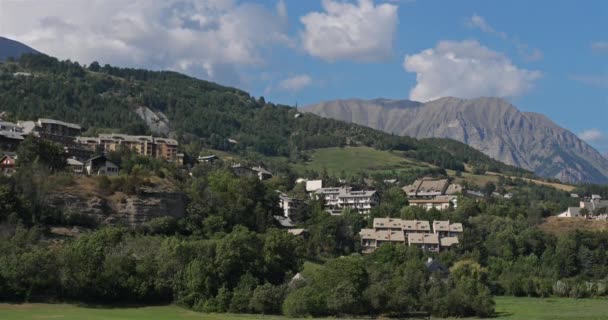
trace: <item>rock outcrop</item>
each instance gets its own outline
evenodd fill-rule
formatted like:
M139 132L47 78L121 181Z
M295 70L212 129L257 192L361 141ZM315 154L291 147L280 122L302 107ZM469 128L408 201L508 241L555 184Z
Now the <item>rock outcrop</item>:
M67 213L78 214L93 219L98 225L122 225L134 227L159 217L182 217L186 214L187 196L175 188L164 185L156 185L154 186L146 186L138 188L137 193L132 195L128 195L121 192L117 192L110 195L105 195L99 190L92 190L85 188L73 187L55 191L48 198L49 205L58 208ZM81 177L77 183L82 184L84 179L88 184L92 178Z

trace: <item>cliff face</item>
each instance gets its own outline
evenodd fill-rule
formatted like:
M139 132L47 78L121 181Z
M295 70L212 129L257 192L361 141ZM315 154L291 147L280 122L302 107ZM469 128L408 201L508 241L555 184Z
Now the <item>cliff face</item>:
M560 127L541 114L522 112L505 100L496 98L461 99L455 98L443 98L423 104L406 100L389 100L385 99L367 100L342 100L326 102L306 108L307 111L322 116L355 123L392 133L420 138L450 138L467 144L502 162L531 170L541 176L556 178L566 182L589 182L604 183L608 182L608 161L593 148L569 131Z
M92 184L94 179L85 177L76 178L76 185L58 190L49 195L48 200L49 205L71 214L79 214L95 220L100 225L119 225L135 227L158 217L182 217L186 214L187 197L176 188L166 184L157 184L153 186L139 187L135 195L129 195L119 192L107 195Z

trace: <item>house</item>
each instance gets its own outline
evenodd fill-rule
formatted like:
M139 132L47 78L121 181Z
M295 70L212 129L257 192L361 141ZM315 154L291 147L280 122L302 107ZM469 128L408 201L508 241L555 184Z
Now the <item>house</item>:
M291 218L293 214L305 206L306 206L306 203L302 200L291 197L283 193L279 193L279 206L282 210L283 208L284 216L290 218Z
M592 195L591 197L579 202L579 207L570 207L564 212L558 215L558 217L571 218L579 217L583 217L581 210L585 209L588 213L593 214L600 209L608 208L608 200L602 200L602 197L598 195Z
M408 201L411 206L416 206L421 207L428 211L434 208L441 211L446 210L452 207L457 207L457 198L454 196L443 195L428 199L412 199Z
M409 246L417 246L424 250L434 252L439 252L440 248L439 236L436 234L412 233L407 236Z
M4 175L10 176L14 173L16 169L16 165L17 155L16 153L9 152L5 152L3 156L1 157L0 158L0 172Z
M265 169L260 166L256 167L252 167L251 169L256 172L259 179L260 180L264 180L269 179L273 177L273 174L269 171Z
M581 208L577 207L568 207L567 210L562 213L558 215L558 217L571 218L578 217L582 217L581 212L580 213Z
M22 132L0 130L0 150L16 151L20 143L24 140L24 136Z
M91 175L117 176L119 173L119 167L115 164L110 161L103 155L99 155L89 159L84 162L84 167L86 174Z
M240 164L232 164L231 168L235 175L236 175L240 177L252 177L257 176L257 172L248 167L244 166Z
M402 188L407 195L410 199L431 199L443 195L454 195L462 192L464 188L460 185L456 184L450 184L448 179L436 179L425 177L426 178L419 179L410 185Z
M199 156L197 159L198 162L201 163L208 163L215 162L213 161L220 159L216 156L214 155L210 155L208 156Z
M65 161L67 162L67 166L69 170L76 174L80 174L84 173L84 163L74 158L69 158Z
M450 224L449 221L435 221L433 224L435 228L432 234L429 221L409 220L405 220L393 218L374 218L372 229L361 229L359 234L361 241L362 253L368 253L372 252L381 245L389 243L402 244L412 246L418 246L425 250L437 252L443 249L447 249L459 243L459 237L462 233L462 226L460 223ZM440 241L445 238L448 240Z
M396 179L386 179L382 181L386 184L395 184L399 181Z

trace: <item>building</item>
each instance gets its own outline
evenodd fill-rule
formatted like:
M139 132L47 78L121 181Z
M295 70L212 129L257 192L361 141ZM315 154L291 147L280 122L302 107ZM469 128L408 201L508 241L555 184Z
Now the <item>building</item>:
M151 136L140 136L111 133L113 134L99 134L98 137L76 137L74 140L78 146L97 152L102 152L106 153L116 151L122 148L126 148L140 155L148 156L173 162L178 162L178 143L175 139L159 138Z
M323 181L321 180L306 180L306 191L309 192L315 192L323 187Z
M11 151L16 151L19 145L24 139L23 133L14 131L0 130L0 150Z
M314 198L321 199L324 201L325 209L332 214L340 214L343 209L351 209L363 214L368 214L374 206L375 207L379 202L379 198L377 193L375 190L363 191L354 191L349 187L332 187L328 188L319 188L314 193Z
M463 227L461 223L454 223L452 224L448 221L433 221L433 229L434 233L438 234L441 238L448 237L457 237L461 236L463 231Z
M273 177L273 174L269 171L265 169L260 166L256 167L252 167L251 169L256 172L259 179L260 180L264 180L269 179Z
M0 158L0 172L4 175L10 176L11 175L15 172L16 168L16 166L17 154L10 152L5 152L3 156L1 157Z
M375 190L363 191L348 191L342 187L338 196L338 207L341 209L351 209L357 211L362 214L366 214L370 213L371 209L376 206L379 202L379 198L377 193Z
M375 218L373 221L373 229L362 229L359 234L361 239L362 253L368 253L372 252L382 244L393 243L411 246L417 246L424 250L436 252L442 250L446 250L453 246L458 244L463 231L462 224L458 223L450 224L449 221L433 221L433 232L431 232L429 221L410 220L406 220L391 218Z
M199 156L197 159L198 162L201 163L210 163L215 161L219 159L217 156L213 155L208 155L210 156Z
M455 195L463 192L464 188L458 184L450 184L448 179L436 179L425 177L426 178L419 179L410 185L402 188L402 189L410 199L434 199L435 197L447 195Z
M38 136L44 139L50 140L64 144L71 144L75 139L78 136L82 133L82 128L80 125L61 121L52 119L48 119L40 118L35 124L34 132L35 130Z
M421 207L428 211L434 208L441 211L446 210L457 207L457 200L456 196L440 195L442 196L437 196L433 198L427 199L412 199L408 201L411 206L416 206Z
M293 214L305 206L306 206L306 203L302 200L291 197L283 193L279 193L279 206L282 210L283 208L284 216L290 218L291 218Z
M69 170L76 174L83 174L84 172L84 163L74 158L69 158L65 161L67 162L67 166Z
M440 252L440 247L439 236L436 234L434 234L410 233L407 238L409 246L416 246L424 250L434 252Z
M581 217L585 216L580 212L584 209L590 214L595 214L599 209L608 208L608 200L602 200L602 197L598 195L593 195L589 198L586 198L579 202L579 207L570 207L564 212L558 215L558 217L572 218Z
M116 176L119 174L119 167L115 164L110 161L103 155L99 155L91 158L87 160L83 163L85 171L87 175L95 175Z

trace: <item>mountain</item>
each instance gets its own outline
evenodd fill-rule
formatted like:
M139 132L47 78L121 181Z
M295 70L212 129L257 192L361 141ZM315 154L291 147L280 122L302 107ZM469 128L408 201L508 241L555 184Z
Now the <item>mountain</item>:
M10 57L17 58L26 53L30 53L35 54L40 52L26 45L21 43L4 37L0 37L0 61L5 60Z
M505 163L530 170L543 177L557 178L565 182L579 182L608 183L608 160L592 147L567 130L560 127L546 117L540 114L521 111L504 99L492 98L463 99L448 97L425 103L403 100L393 100L385 99L365 100L351 99L325 102L304 108L308 112L326 117L359 124L391 133L419 138L437 137L454 139L465 143L493 158Z
M165 134L179 140L185 151L196 156L202 147L233 152L244 155L283 157L293 162L305 161L308 152L320 148L354 146L366 146L381 150L395 150L407 157L429 163L440 168L464 171L466 166L520 176L532 176L530 172L497 161L463 143L446 139L441 143L390 134L355 124L324 118L311 114L300 116L295 108L266 102L263 98L255 98L244 91L193 78L174 72L121 68L105 65L91 64L87 69L75 62L58 60L44 55L25 55L17 60L0 63L1 101L0 111L12 120L29 120L41 117L58 119L81 124L93 135L100 130L111 130L131 134ZM33 77L19 77L12 74L16 71L32 73Z

